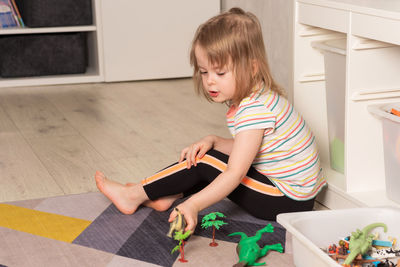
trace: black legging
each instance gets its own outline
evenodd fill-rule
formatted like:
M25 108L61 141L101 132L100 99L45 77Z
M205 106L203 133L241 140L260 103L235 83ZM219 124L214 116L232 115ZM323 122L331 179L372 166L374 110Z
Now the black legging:
M205 154L220 161L219 163L198 161L197 166L193 166L189 169L186 168L186 162L180 163L176 163L145 179L142 182L145 191L150 200L154 200L166 196L182 193L186 196L191 195L201 190L209 184L222 172L222 168L226 167L229 156L213 149ZM254 216L266 220L276 220L276 216L281 213L312 210L314 203L314 198L306 201L300 201L294 200L286 196L281 193L273 195L256 191L250 187L241 183L234 191L226 197ZM250 167L247 176L260 183L274 187L275 191L278 191L271 181L265 176L257 171L254 167Z

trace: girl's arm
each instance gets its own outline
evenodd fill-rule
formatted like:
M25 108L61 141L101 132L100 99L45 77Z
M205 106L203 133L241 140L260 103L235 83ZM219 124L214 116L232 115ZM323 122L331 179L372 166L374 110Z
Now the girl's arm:
M230 155L233 147L234 139L232 138L225 138L217 136L213 136L214 138L214 143L213 148L225 154Z
M215 180L202 190L190 197L189 199L177 206L184 216L187 223L186 230L194 230L197 223L198 212L218 202L223 199L233 191L240 183L242 179L246 174L260 148L264 132L264 129L257 129L253 130L247 130L239 133L235 136L226 170L216 177ZM230 142L226 140L221 140L219 144L223 147ZM170 221L176 216L175 211L173 211L170 216Z

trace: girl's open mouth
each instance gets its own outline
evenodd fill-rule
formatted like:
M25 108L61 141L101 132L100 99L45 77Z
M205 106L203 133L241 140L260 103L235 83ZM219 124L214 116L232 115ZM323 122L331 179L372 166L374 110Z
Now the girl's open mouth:
M219 94L219 92L217 91L209 91L209 95L212 97L217 97Z

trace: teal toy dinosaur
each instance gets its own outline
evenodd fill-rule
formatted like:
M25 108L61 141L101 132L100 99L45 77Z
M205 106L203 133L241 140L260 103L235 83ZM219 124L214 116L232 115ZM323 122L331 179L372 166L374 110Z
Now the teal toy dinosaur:
M260 240L263 233L271 233L274 231L274 227L270 224L269 224L262 229L261 229L256 232L256 235L249 237L243 232L237 232L229 234L228 236L238 235L242 236L237 246L237 251L239 258L239 262L233 266L236 267L249 265L247 266L256 266L265 265L265 262L261 263L256 263L257 259L266 255L269 250L273 250L283 253L283 246L279 243L272 245L267 245L262 248L261 249L257 243Z
M344 265L350 265L354 260L357 256L359 254L363 255L364 254L371 248L373 240L373 235L368 233L374 229L374 228L379 227L383 227L385 232L387 231L387 227L386 224L382 223L374 223L364 227L362 230L357 229L356 231L352 233L350 238L349 247L350 252L344 262Z

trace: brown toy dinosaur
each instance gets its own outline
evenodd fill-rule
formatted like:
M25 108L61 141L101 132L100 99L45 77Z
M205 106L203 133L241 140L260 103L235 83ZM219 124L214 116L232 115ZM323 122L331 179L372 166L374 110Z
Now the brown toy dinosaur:
M181 213L176 207L175 210L177 212L177 216L175 218L170 224L170 228L167 234L167 236L172 238L173 233L176 231L182 231L182 233L183 233L186 226L186 222L183 215Z

